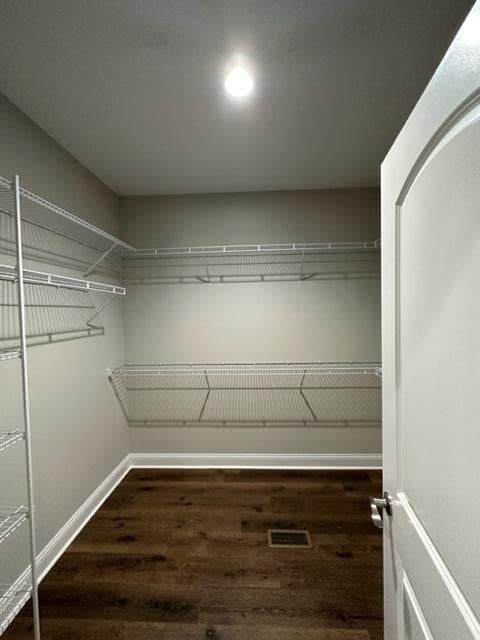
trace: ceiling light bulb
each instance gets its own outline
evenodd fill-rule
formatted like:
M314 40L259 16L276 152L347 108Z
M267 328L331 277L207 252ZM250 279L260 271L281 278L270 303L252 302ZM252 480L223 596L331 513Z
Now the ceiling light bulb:
M254 83L250 74L241 66L237 66L229 73L225 80L225 89L228 94L234 97L245 97L252 91Z

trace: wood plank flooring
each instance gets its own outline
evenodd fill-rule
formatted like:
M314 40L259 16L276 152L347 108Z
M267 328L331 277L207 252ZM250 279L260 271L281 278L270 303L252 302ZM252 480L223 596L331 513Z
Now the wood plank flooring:
M131 471L44 579L40 589L43 640L379 640L383 639L382 570L382 536L370 521L368 495L382 495L380 472L352 471L311 472L302 471L204 470L137 470ZM267 528L308 528L312 538L313 549L270 549L266 543ZM32 638L31 612L28 605L3 636L7 640Z

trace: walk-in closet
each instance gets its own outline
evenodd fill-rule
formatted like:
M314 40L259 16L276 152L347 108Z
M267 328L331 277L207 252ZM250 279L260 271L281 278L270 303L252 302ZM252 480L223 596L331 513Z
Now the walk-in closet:
M325 2L109 1L104 3L6 0L0 6L0 633L6 639L115 640L389 640L435 638L442 614L422 581L432 566L450 590L464 586L464 596L452 597L472 633L457 638L480 638L475 596L457 561L438 543L426 496L415 489L417 477L429 486L424 409L421 398L438 398L437 423L450 419L450 390L446 393L435 355L450 326L450 299L441 294L442 253L432 245L430 262L419 255L433 242L422 216L434 191L461 202L457 216L476 239L471 210L475 197L463 176L478 165L464 138L474 149L480 44L472 35L480 24L480 6L468 0ZM475 305L461 276L451 284L459 309ZM475 407L467 400L460 410L468 455ZM448 151L451 185L432 172ZM451 614L438 628L459 630L463 625ZM451 337L459 355L470 328ZM440 222L439 243L449 244ZM425 375L416 374L416 361L424 363ZM467 254L473 265L479 243Z

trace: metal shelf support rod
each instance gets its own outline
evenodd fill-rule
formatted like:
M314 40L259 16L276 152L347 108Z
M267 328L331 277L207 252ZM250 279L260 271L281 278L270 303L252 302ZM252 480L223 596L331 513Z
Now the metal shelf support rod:
M92 321L99 316L102 311L115 299L116 295L117 294L113 294L95 313L92 317L87 320L86 325L94 329L100 329L103 328L93 324L92 325Z
M318 419L311 405L306 397L304 393L304 387L303 387L306 375L307 375L307 370L305 369L300 383L299 392L303 400L312 416L314 420L314 421L318 421Z
M204 265L206 273L207 279L207 281L210 285L210 275L208 267L205 253L204 252L203 257Z
M89 268L82 274L84 278L91 274L100 263L109 256L112 251L119 245L119 241L115 241Z
M18 281L20 342L21 350L21 364L23 395L23 403L25 438L25 446L27 481L27 487L29 514L30 553L32 588L31 594L33 607L34 629L34 640L40 640L41 636L40 627L40 618L38 596L37 558L35 533L36 535L34 500L32 454L30 409L29 404L29 390L25 309L25 297L23 273L22 231L21 224L20 189L19 176L15 174L14 179L14 201L16 222L17 259Z
M303 279L304 270L305 256L305 250L304 246L302 252L301 269L300 267L299 281L302 281Z

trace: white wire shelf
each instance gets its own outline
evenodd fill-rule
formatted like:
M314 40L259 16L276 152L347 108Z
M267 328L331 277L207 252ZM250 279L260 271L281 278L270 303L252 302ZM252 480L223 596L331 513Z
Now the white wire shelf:
M28 508L21 506L17 508L4 507L0 508L0 544L3 542L21 526L28 518Z
M379 425L381 418L381 366L377 363L327 362L257 362L253 363L175 363L152 365L128 365L106 371L130 426L176 425L249 426L324 426L350 426Z
M24 441L24 433L22 429L13 428L15 429L4 430L0 430L0 452L1 452L18 443Z
M274 375L303 375L315 373L325 375L354 375L363 374L378 375L381 369L378 363L326 362L275 362L203 363L173 363L151 364L128 364L111 371L129 375L139 374L143 375L166 376L174 374L180 374L184 376L195 376L200 374L213 375L244 376L260 376L265 374Z
M133 247L76 215L56 205L28 190L20 186L22 219L33 222L59 235L69 238L75 242L79 242L103 252L114 246L119 250L133 250ZM8 213L13 214L13 201L8 196L8 192L13 192L13 186L12 181L0 176L0 208Z
M31 589L25 584L20 587L14 585L0 584L0 635L4 632L26 603L31 595Z
M16 350L9 349L7 350L0 350L0 361L5 361L19 358L21 353L18 349Z
M236 245L184 247L141 249L122 252L124 263L124 281L129 284L190 283L196 282L215 283L245 281L271 281L379 277L379 252L380 240L374 241L307 243Z
M103 335L105 330L99 318L101 309L97 307L90 292L76 289L67 289L54 286L42 286L26 283L24 289L24 302L27 345L31 346ZM13 280L0 281L0 343L2 351L18 348L20 331L18 309L18 288ZM106 301L111 300L118 296L109 295Z
M218 256L240 254L247 254L252 255L277 253L294 254L330 252L345 252L366 250L370 251L380 248L380 239L373 241L341 242L307 243L267 244L226 245L187 247L155 248L136 249L122 253L127 258L158 257L172 257Z
M101 283L78 278L75 278L27 269L23 269L23 278L25 283L32 284L36 284L83 291L124 295L126 292L125 288L107 283ZM16 266L4 265L0 265L0 279L11 281L16 281L18 277L18 272Z
M20 186L19 193L23 240L23 253L25 258L52 265L71 268L80 271L83 278L95 271L117 276L122 273L121 251L134 249L130 245L81 218ZM12 256L16 253L15 204L13 182L0 176L0 233L0 253Z

